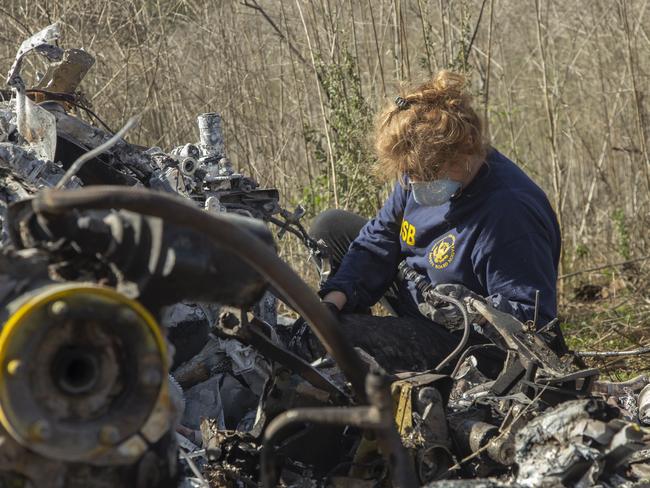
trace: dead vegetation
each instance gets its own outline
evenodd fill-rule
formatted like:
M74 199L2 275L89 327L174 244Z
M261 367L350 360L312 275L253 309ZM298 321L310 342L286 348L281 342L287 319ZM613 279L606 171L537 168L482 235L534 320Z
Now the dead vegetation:
M99 58L83 89L107 125L116 130L133 114L143 113L143 123L129 136L132 141L169 148L180 140L195 140L194 114L216 110L224 115L228 154L236 165L259 181L263 187L278 187L288 206L301 201L311 213L336 205L371 215L385 191L369 179L371 156L366 144L374 110L392 98L401 83L416 82L445 66L470 72L478 103L483 109L493 144L519 163L545 188L560 217L565 245L562 272L562 316L572 346L583 349L629 348L647 345L649 261L650 187L646 88L649 48L647 2L622 0L582 2L491 0L346 0L256 0L209 2L194 0L143 0L94 2L86 0L13 0L0 4L4 27L0 33L0 64L6 72L15 54L16 41L59 19L68 44L82 46ZM282 252L307 274L297 243L287 243ZM597 360L615 373L622 360ZM589 272L581 271L617 262L630 263ZM642 358L628 364L645 370Z

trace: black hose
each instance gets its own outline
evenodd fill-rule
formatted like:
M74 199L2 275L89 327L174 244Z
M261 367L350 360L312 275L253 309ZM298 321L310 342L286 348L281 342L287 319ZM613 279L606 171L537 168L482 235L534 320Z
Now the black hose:
M431 284L426 278L411 267L405 261L401 261L398 267L398 275L400 279L413 282L422 295L424 299L433 305L437 301L450 303L458 308L463 316L464 326L463 335L459 343L454 350L435 367L434 371L439 372L455 358L466 346L470 336L471 325L465 305L459 300L440 293L436 292Z
M445 301L457 307L463 316L464 326L463 334L460 341L454 350L435 367L435 371L439 372L464 350L469 340L471 325L465 305L460 300L435 292L433 289L428 292L438 300Z
M238 225L235 220L221 215L209 213L174 195L142 189L114 186L93 186L93 187L69 191L45 190L35 197L33 207L36 212L47 213L60 213L76 209L123 209L159 218L176 225L191 228L206 235L218 246L237 255L263 276L288 299L290 303L306 320L327 351L334 359L351 384L358 401L366 403L365 381L367 366L340 332L337 319L321 302L305 282L264 243L258 238Z

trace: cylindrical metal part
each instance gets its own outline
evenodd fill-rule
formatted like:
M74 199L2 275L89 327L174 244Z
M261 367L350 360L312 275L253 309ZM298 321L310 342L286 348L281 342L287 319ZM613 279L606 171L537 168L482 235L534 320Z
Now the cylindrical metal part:
M491 440L498 435L498 428L490 424L475 420L463 420L452 425L453 434L455 439L461 450L465 454L471 454L486 446Z
M422 387L418 392L415 405L418 412L421 416L422 420L436 440L442 444L446 444L449 439L448 427L444 411L444 402L441 394L435 387Z
M417 451L416 460L417 473L421 484L428 484L444 477L454 463L452 454L446 446L433 444Z
M509 466L515 463L515 455L514 436L511 432L494 438L489 441L487 449L487 454L489 458L505 466Z
M222 129L222 119L220 114L216 113L203 113L197 117L201 144L210 150L213 154L216 153L222 155L224 154L224 143Z
M345 407L305 408L289 410L276 417L270 422L265 431L261 462L262 484L266 487L274 486L277 481L277 474L275 469L273 440L277 434L288 426L297 423L310 421L321 424L348 425L371 429L376 433L378 446L385 458L390 470L393 488L403 488L419 486L412 461L403 445L395 424L389 379L379 371L371 370L366 377L366 391L371 407Z
M499 429L495 426L481 421L469 419L455 422L451 422L452 433L458 447L464 455L469 455L481 450L482 459L489 459L502 465L508 466L514 464L514 437L510 434L504 434L500 435Z
M638 399L638 414L639 420L642 424L646 425L650 425L650 385L646 385L639 394Z
M162 382L168 368L167 349L160 327L150 313L140 304L110 288L87 284L70 283L49 285L37 288L5 306L12 312L2 328L0 335L0 362L8 373L0 388L0 427L15 443L48 460L64 463L88 463L98 466L131 465L148 449L139 439L144 438L153 445L170 431L173 412L169 404L167 385ZM133 442L141 443L143 449L129 449Z
M181 162L179 166L182 173L188 176L193 175L196 170L198 166L197 161L192 157L185 157Z

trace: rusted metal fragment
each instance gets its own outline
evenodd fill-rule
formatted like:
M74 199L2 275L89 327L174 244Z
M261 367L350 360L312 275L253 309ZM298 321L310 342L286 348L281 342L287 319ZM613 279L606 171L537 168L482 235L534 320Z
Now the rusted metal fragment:
M82 80L95 63L94 57L82 49L65 49L60 60L49 63L47 71L36 86L36 88L58 93L74 93Z

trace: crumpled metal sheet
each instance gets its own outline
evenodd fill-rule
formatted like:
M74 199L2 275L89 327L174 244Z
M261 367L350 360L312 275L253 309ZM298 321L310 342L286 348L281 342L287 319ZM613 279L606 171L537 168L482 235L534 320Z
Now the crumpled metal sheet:
M516 461L519 467L517 482L524 486L530 487L553 483L581 487L594 486L598 483L605 482L616 474L616 470L626 464L634 452L642 448L643 433L637 425L617 419L617 410L598 398L566 402L545 412L530 422L517 433L515 441L516 449Z
M20 69L24 56L37 47L44 45L49 45L60 38L61 34L59 25L56 23L45 28L24 41L21 45L18 51L15 59L8 73L8 84L11 85L20 71Z

